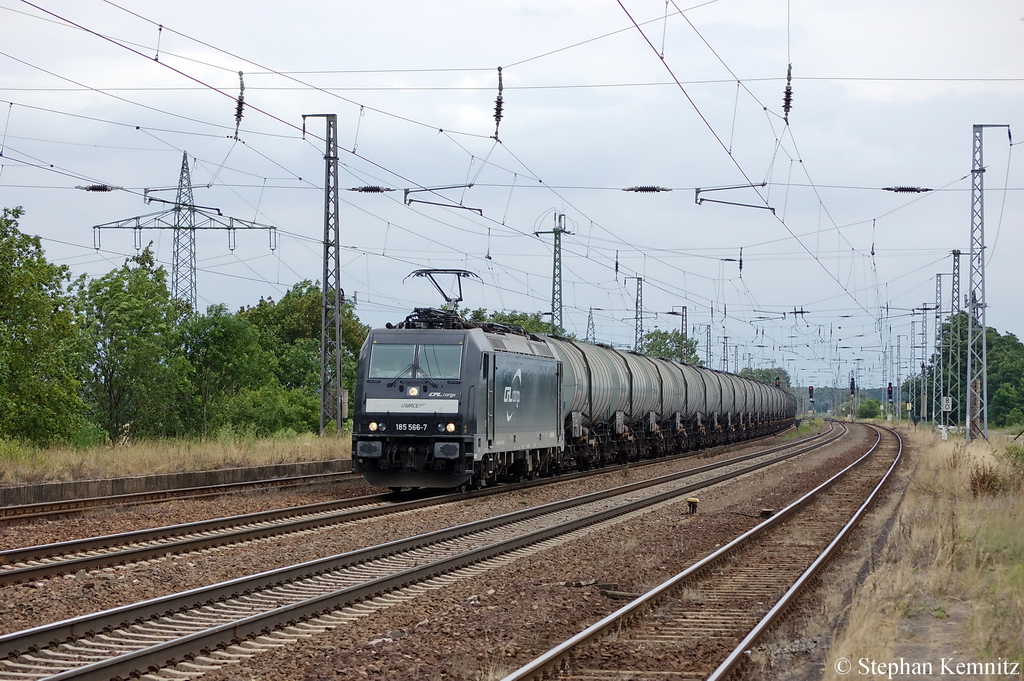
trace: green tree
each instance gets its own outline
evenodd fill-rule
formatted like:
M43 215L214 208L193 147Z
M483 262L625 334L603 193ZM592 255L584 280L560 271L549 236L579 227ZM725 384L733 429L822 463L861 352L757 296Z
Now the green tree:
M261 347L259 331L246 318L228 313L225 305L211 305L205 315L193 316L182 324L182 340L184 355L189 364L190 376L197 404L193 414L193 431L197 431L205 438L208 434L212 411L218 414L226 402L247 388L255 388L275 380L274 372L276 361L274 355Z
M666 358L682 361L688 364L699 366L703 366L703 362L697 355L697 341L693 338L683 338L681 330L664 331L659 329L655 329L644 334L642 341L645 355Z
M551 333L551 322L544 319L542 314L538 312L532 313L513 311L499 311L489 312L484 308L479 308L471 311L467 309L460 312L467 321L474 323L493 323L519 326L531 333Z
M858 406L856 416L861 419L876 419L881 417L881 404L877 399L868 399L862 400Z
M126 261L122 267L96 279L79 278L75 285L75 302L80 330L80 351L83 395L96 423L114 443L127 436L177 435L182 432L180 396L191 394L188 378L188 366L179 341L179 325L189 312L187 304L172 298L167 286L167 272L161 267L156 267L152 252L148 249Z
M986 333L988 365L988 403L989 423L994 426L1012 425L1024 411L1024 345L1013 333L1001 334L990 326ZM967 331L969 319L966 313L961 313L942 324L943 346L950 348L944 356L942 383L944 394L951 394L954 386L959 385L959 393L955 396L959 411L947 416L952 424L963 424L967 384ZM902 384L904 395L908 390L918 396L921 392L921 378L919 373ZM926 375L926 391L931 395L932 370L927 366ZM959 359L959 377L952 372L953 362L951 356ZM937 358L933 356L930 363L934 364Z
M237 431L251 430L255 435L264 436L290 431L297 432L317 432L319 428L320 410L319 396L315 392L302 389L291 389L273 383L254 388L245 388L225 403L223 409L223 422Z
M738 372L740 376L775 386L777 380L780 388L789 389L791 385L789 373L784 368L778 367L767 369L755 369L747 367Z
M238 314L259 329L266 347L277 359L276 374L281 385L287 389L304 389L318 394L320 381L320 344L322 320L322 293L319 285L307 280L294 285L279 301L261 299L256 306L241 309ZM354 394L357 357L371 328L360 321L351 302L346 300L342 310L343 384L351 398Z
M20 208L6 209L0 215L0 339L0 438L18 438L40 444L70 438L79 425L84 406L78 394L71 351L74 344L75 330L64 287L69 275L67 267L50 264L46 259L39 238L22 234L18 228L18 219L24 214Z

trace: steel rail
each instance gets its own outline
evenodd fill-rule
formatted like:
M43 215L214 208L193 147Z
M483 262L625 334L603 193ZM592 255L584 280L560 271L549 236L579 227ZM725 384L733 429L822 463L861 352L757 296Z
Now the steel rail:
M257 523L293 518L304 515L321 514L359 506L388 502L391 495L380 494L305 505L287 508L192 522L177 525L137 530L121 533L35 546L17 548L0 551L0 565L8 565L53 557L70 553L106 549L116 546L160 540L182 535L215 531ZM4 573L0 570L0 584L5 584Z
M350 471L335 472L276 478L246 482L227 483L216 485L131 493L28 504L0 506L0 523L58 515L69 515L107 506L148 504L183 498L194 499L221 496L254 487L291 487L328 482L330 477L343 478L358 475ZM760 437L700 450L690 450L680 454L659 459L665 461L733 445L748 444L784 433L784 430ZM562 480L593 474L593 470L579 473L561 475ZM643 461L631 465L647 465L654 462Z
M178 554L338 524L405 511L550 483L550 478L465 493L416 499L379 506L394 496L388 494L374 495L230 517L37 546L0 551L0 566L11 566L42 560L47 562L19 567L0 567L0 586L28 582L55 576L160 557L172 553ZM814 441L829 436L834 430L830 423L830 429L806 439L676 473L666 479L685 477ZM59 556L114 548L101 554L81 556L58 560ZM585 476L606 473L613 469L600 469L576 475ZM194 535L176 540L170 539L184 534ZM655 483L640 481L636 485L647 486ZM285 522L265 525L278 520ZM219 532L212 536L206 536L210 532ZM564 476L553 481L564 481Z
M708 677L708 681L719 681L727 677L742 659L744 654L782 615L831 556L846 537L860 521L887 482L901 459L903 448L902 437L895 431L885 427L870 425L877 433L879 429L888 431L897 438L898 450L893 463L854 514L825 549L800 576L795 583L743 639L714 672Z
M334 570L453 538L595 501L642 487L644 483L631 483L615 490L607 490L421 535L230 581L5 635L0 637L0 654L8 657L42 649L103 631L111 631L121 627L270 588L306 577L322 575ZM79 673L86 675L82 678L101 678L102 674L125 676L151 664L165 665L168 660L223 644L225 640L235 641L266 632L281 624L315 616L339 607L342 603L373 596L398 586L519 548L567 532L749 473L819 447L825 443L815 443L801 449L727 473L604 510L582 518L564 522L522 535L512 540L483 547L456 556L334 592L334 596L324 595L272 610L267 614L216 627L211 633L187 636L177 644L171 642L51 677L70 678ZM719 467L727 463L720 462L700 468Z
M876 441L867 452L842 470L774 515L698 561L678 574L535 659L504 677L501 681L522 681L542 678L545 674L552 672L570 656L573 650L601 637L628 620L640 616L644 610L660 600L679 586L735 552L755 538L781 525L820 493L830 487L863 462L876 450L881 441L881 434L876 429ZM889 470L894 469L899 457Z

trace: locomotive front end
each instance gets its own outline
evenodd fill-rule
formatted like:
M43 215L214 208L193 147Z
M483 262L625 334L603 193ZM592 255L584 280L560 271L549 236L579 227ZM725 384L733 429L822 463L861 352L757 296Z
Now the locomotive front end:
M395 488L410 487L456 487L468 481L473 473L472 445L474 424L470 423L466 413L469 402L464 396L463 368L466 361L466 332L453 330L374 330L367 338L359 358L353 421L353 469L362 474L370 485Z

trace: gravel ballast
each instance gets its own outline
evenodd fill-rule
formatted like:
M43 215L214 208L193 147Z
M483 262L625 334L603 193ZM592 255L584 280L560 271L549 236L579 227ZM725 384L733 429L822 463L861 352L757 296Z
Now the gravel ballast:
M407 678L475 679L498 678L623 604L602 595L602 589L631 593L646 591L758 521L759 509L781 507L843 466L867 435L857 435L836 446L766 469L746 478L700 491L700 514L688 516L685 501L660 506L599 532L592 532L544 552L372 614L350 624L205 675L210 679ZM378 519L137 564L0 589L0 634L265 570L499 514L705 463L712 459L700 457L521 491L451 504L438 509L397 514ZM266 493L199 503L183 501L131 509L126 514L94 512L87 526L126 530L289 505L322 500L331 490L320 493ZM20 526L37 543L83 535L77 518ZM3 540L10 542L13 528L4 528ZM712 458L736 456L736 450Z

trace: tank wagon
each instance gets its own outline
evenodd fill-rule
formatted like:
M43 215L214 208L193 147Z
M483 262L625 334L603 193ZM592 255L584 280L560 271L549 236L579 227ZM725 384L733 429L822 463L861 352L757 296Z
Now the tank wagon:
M353 467L372 485L391 488L480 486L506 479L520 479L659 456L772 434L793 424L796 398L779 388L724 372L546 334L531 334L516 326L468 323L449 310L418 309L401 324L370 332L359 355L353 419Z

